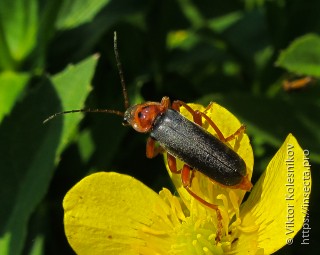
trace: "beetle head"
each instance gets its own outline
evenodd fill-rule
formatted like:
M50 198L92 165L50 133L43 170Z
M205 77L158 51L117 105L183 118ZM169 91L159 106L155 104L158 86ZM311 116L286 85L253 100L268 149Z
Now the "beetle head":
M147 103L139 104L130 107L126 110L124 114L123 125L130 125L138 132L144 133L149 132L152 127L154 121L158 115L159 114L163 112L163 110L160 103L152 102L145 102Z

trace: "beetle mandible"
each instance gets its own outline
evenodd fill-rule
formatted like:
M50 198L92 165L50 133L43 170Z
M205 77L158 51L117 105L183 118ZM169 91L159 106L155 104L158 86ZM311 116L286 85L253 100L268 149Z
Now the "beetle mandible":
M146 156L151 159L161 152L166 151L169 168L174 173L181 174L181 179L183 187L187 190L190 195L203 204L215 210L221 220L221 215L219 211L218 206L208 202L192 191L191 187L193 175L192 171L198 171L217 183L228 188L239 189L249 191L252 186L247 174L246 165L243 159L234 151L225 144L225 143L234 139L245 131L245 127L243 125L230 136L225 137L215 123L204 113L193 109L183 101L177 100L171 104L168 97L163 97L161 102L146 102L129 107L129 102L117 46L117 36L115 31L114 36L114 50L122 88L124 98L125 112L108 109L84 109L67 111L56 113L45 120L44 123L59 115L78 112L94 112L115 114L123 117L123 125L130 125L137 131L141 133L151 133L147 140L146 151ZM202 127L202 118L217 132L218 139ZM194 117L192 122L180 114L180 107L184 107ZM182 169L177 169L176 158L184 162ZM160 146L155 146L157 141Z

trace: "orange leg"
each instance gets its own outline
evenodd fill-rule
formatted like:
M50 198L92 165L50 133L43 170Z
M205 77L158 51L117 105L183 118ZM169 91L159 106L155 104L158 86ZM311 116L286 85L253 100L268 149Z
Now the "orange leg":
M184 187L188 192L188 193L192 196L197 200L203 204L217 211L219 211L218 208L218 206L210 203L206 201L193 192L191 189L192 180L194 175L193 174L193 170L191 170L189 166L185 164L182 169L181 172L181 177L182 183Z
M170 101L169 97L166 97L166 96L162 98L161 102L161 106L163 111L168 110L166 109L170 108Z
M163 151L162 147L158 146L156 146L156 142L153 138L149 137L148 137L146 145L146 154L147 158L153 158L157 156L158 154L163 152Z
M168 156L167 158L169 167L172 173L176 173L177 174L181 173L181 178L182 184L183 186L192 197L197 200L204 205L216 211L218 222L218 231L216 241L220 241L221 233L222 227L223 229L222 222L222 216L220 210L219 210L217 205L208 202L199 196L191 190L192 181L194 177L194 170L190 169L190 166L184 164L183 168L179 170L177 170L176 162L176 158L170 154L168 152Z
M194 122L199 125L202 126L201 114L200 116L198 112L198 111L193 110L192 108L182 101L178 100L175 100L172 104L172 108L177 111L180 112L180 107L182 106L188 111L192 114Z
M208 122L210 126L214 129L218 136L221 141L226 142L230 141L234 139L245 131L245 126L241 124L241 127L228 137L224 137L223 133L221 131L215 123L204 113L197 110L193 110L192 108L182 101L178 100L177 100L172 103L172 108L175 110L179 111L179 108L182 106L188 111L192 114L194 122L201 126L202 126L202 117Z
M169 153L167 153L167 159L169 168L172 173L179 174L181 173L181 169L179 170L177 170L176 159L174 156Z
M239 129L235 131L236 132L225 138L221 131L218 127L205 113L197 111L209 124L216 132L218 136L221 141L226 142L230 141L236 138L236 136L238 136L245 132L245 126L243 125L241 125Z

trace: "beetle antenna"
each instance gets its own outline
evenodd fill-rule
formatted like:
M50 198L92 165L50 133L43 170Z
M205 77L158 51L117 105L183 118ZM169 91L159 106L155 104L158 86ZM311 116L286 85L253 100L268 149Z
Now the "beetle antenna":
M59 112L54 114L50 116L46 119L43 121L43 125L44 124L50 120L60 115L62 115L72 113L84 112L89 113L106 113L115 114L122 117L124 116L124 113L120 111L107 109L80 109L76 110L72 110Z
M127 91L125 83L123 71L122 66L119 55L117 41L117 33L118 32L114 31L114 51L117 65L118 71L120 78L122 89L124 100L124 105L126 110L129 106L129 100Z

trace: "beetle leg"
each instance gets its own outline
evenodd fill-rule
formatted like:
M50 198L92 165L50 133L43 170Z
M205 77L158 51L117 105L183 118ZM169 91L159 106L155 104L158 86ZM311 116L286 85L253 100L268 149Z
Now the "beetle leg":
M198 111L193 110L191 107L184 102L179 100L175 100L172 104L172 109L176 110L176 111L180 112L180 107L183 106L187 111L191 113L194 122L199 125L202 126L201 114L200 116L198 113Z
M167 154L167 159L169 168L172 173L176 174L180 174L181 170L177 170L176 159L174 156L168 153Z
M202 126L202 117L206 119L210 126L214 129L218 136L221 141L226 142L230 141L234 139L245 131L245 126L243 125L237 130L234 133L227 137L225 137L216 124L204 113L197 110L193 110L192 108L182 101L178 100L175 100L172 104L172 109L179 111L179 108L182 106L188 111L192 114L194 122L199 125Z
M230 141L234 139L238 136L239 136L245 132L246 126L242 124L238 130L234 133L227 137L225 139L226 142Z
M164 110L168 110L166 109L170 108L170 101L169 97L165 97L167 96L163 97L161 101L161 105L163 109Z
M194 177L194 172L188 165L184 164L183 168L177 171L176 158L172 155L168 153L167 152L167 157L169 168L172 173L179 174L181 173L181 181L183 186L192 197L204 205L216 211L218 223L218 230L217 234L216 241L220 241L222 229L223 228L222 223L222 216L220 210L219 210L217 205L213 204L210 203L205 200L192 191L191 188L192 181Z
M153 158L157 156L158 154L163 152L163 151L162 147L157 147L155 143L156 143L156 140L150 137L148 137L146 145L146 154L147 158Z
M245 132L245 126L243 125L241 125L239 129L234 132L234 133L227 137L226 136L225 138L223 134L218 127L205 113L199 111L195 111L198 112L196 113L202 116L209 124L215 131L216 132L218 136L221 141L226 142L230 141L236 138L236 136L238 136Z
M191 170L189 166L185 164L182 169L181 172L181 178L182 184L187 191L192 196L197 200L203 204L217 211L219 211L218 206L210 203L206 201L200 197L192 191L190 190L193 177L193 170Z
M204 205L216 211L218 223L218 230L217 234L216 241L220 241L222 229L223 228L222 223L222 216L220 211L217 205L213 204L210 203L205 200L199 196L191 190L191 186L192 180L194 176L194 171L189 168L191 167L185 164L182 169L181 172L181 178L182 184L183 186L192 197L197 200Z

